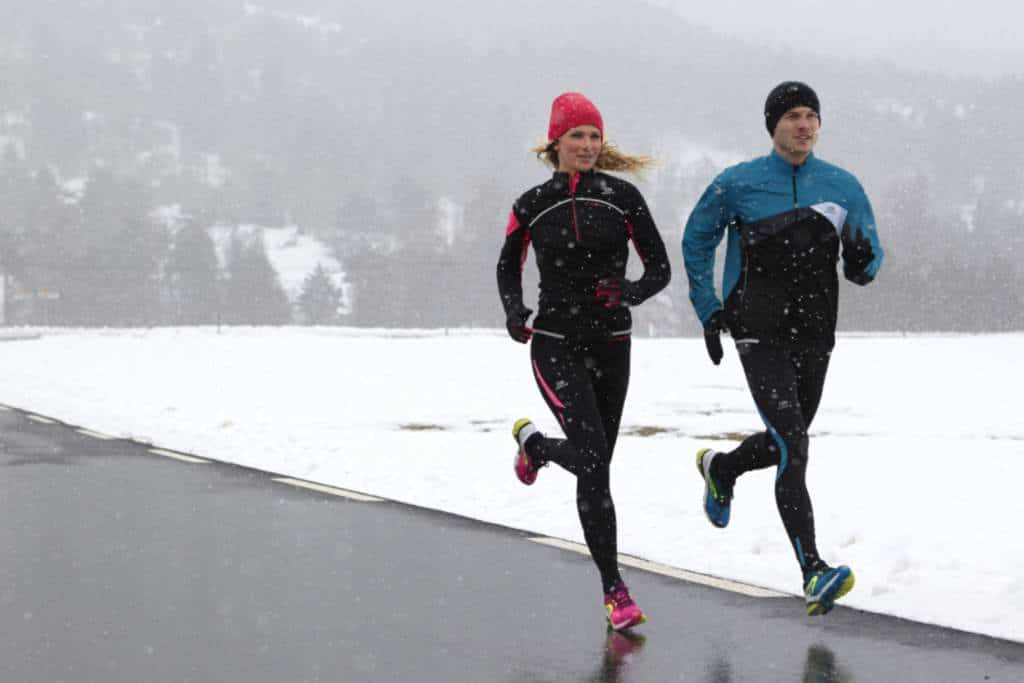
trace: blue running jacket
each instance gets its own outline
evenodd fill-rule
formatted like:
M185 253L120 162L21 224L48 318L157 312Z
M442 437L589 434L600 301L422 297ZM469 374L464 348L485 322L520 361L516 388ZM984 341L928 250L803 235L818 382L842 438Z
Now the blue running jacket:
M844 268L847 279L864 286L878 273L883 256L870 203L857 179L851 173L810 155L802 166L794 166L773 151L769 155L729 167L716 177L693 209L685 228L682 247L692 303L702 324L717 310L723 310L725 322L735 340L787 347L833 347L839 297L837 270L842 233L856 236L859 229L872 245L873 259L859 272ZM714 288L715 253L727 229L728 235L723 277L724 306Z

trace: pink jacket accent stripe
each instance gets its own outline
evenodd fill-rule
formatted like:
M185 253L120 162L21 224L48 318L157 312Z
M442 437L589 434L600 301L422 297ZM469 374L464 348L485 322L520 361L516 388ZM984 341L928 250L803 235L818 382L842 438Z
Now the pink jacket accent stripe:
M540 372L539 368L535 360L533 366L535 374L539 383L553 405L561 409L565 408L564 404L560 401L544 379Z
M510 211L509 220L506 229L506 238L517 230L520 226L518 219L515 215L514 211Z
M631 223L626 218L625 223L628 235L633 244L635 250L640 258L642 263L646 264L647 260L640 247L636 239L634 229Z

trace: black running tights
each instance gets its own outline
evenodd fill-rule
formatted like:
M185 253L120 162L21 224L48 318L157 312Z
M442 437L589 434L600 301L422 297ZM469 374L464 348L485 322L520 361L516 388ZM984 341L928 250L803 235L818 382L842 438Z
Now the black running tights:
M822 565L816 546L813 510L805 479L808 460L808 431L819 405L831 352L818 349L795 351L740 342L737 346L750 391L767 430L748 437L735 450L715 458L715 475L729 483L746 471L776 466L775 493L778 510L800 566L805 573Z
M577 508L587 546L600 573L604 591L609 592L614 584L621 579L618 568L616 516L610 490L609 469L628 386L631 342L628 336L594 342L578 343L536 334L532 340L531 355L534 377L544 399L563 429L566 439L542 437L531 438L528 443L529 455L539 462L554 462L577 477Z

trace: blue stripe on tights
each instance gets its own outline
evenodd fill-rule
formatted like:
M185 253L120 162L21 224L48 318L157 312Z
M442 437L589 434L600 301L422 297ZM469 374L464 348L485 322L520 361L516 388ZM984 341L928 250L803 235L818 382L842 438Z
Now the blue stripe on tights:
M780 462L777 471L776 481L781 478L788 463L788 450L783 439L776 430L760 411L758 411L768 431L775 441L780 450Z
M794 542L796 549L799 563L802 568L805 566L805 559L803 551L801 542L799 537L795 537Z

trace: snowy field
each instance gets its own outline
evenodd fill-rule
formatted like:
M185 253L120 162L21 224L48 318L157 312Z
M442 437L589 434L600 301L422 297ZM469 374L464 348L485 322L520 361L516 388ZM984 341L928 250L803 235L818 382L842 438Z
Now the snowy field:
M534 387L526 349L494 331L451 333L301 329L201 329L42 331L42 337L0 343L0 403L48 415L98 431L580 542L571 476L552 465L530 489L519 484L512 472L511 422L530 415L544 431L556 426ZM842 602L854 607L1024 642L1024 495L1024 426L1020 356L1024 334L980 336L843 336L838 341L818 418L813 426L808 477L816 514L819 548L828 562L849 564L857 574L857 588ZM717 369L709 363L699 339L635 340L633 378L611 476L618 514L621 553L798 594L801 580L775 508L772 470L748 474L738 483L730 528L716 531L705 519L701 506L702 483L693 467L693 453L703 444L726 449L760 425L733 349Z

